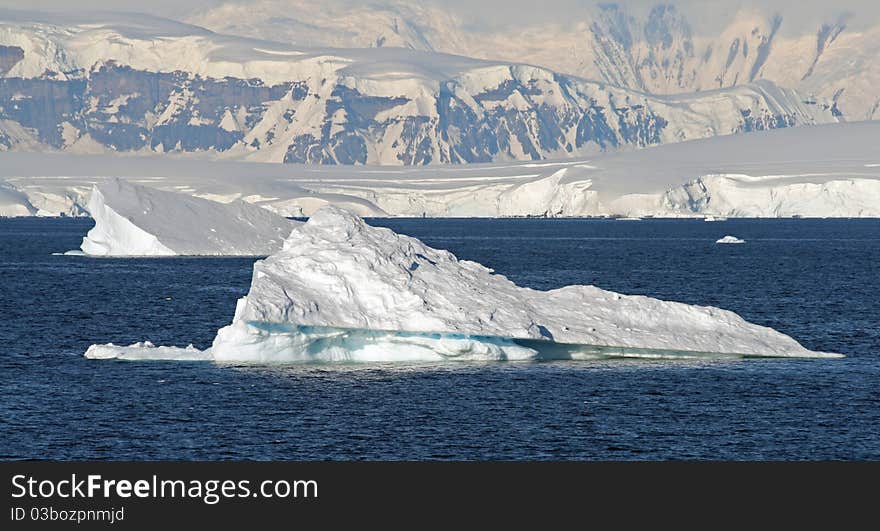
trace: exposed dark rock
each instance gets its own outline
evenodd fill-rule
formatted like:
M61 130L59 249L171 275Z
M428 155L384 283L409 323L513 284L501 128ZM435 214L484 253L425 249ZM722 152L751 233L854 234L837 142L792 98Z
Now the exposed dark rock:
M0 75L4 75L8 72L19 62L24 58L24 51L22 48L15 46L8 46L0 45Z

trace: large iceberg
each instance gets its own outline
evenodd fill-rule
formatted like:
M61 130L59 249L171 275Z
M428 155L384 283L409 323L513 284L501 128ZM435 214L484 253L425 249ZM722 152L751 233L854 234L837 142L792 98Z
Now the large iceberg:
M83 239L81 249L85 254L95 256L161 256L184 255L268 255L280 249L285 238L296 223L264 209L239 200L224 204L184 194L164 191L133 184L121 179L113 179L93 188L87 207L96 224Z
M591 286L569 286L547 292L521 287L476 262L460 260L448 251L434 249L413 238L370 226L355 215L334 207L326 207L292 231L281 251L256 263L249 294L238 301L233 322L218 331L210 351L213 360L235 362L508 360L555 359L585 359L610 356L657 357L681 357L705 355L821 357L834 355L809 351L788 336L769 328L749 323L731 311L664 301L642 296L626 296ZM112 357L113 349L101 348L102 357ZM158 353L152 348L145 357L155 358ZM119 355L132 357L130 348Z

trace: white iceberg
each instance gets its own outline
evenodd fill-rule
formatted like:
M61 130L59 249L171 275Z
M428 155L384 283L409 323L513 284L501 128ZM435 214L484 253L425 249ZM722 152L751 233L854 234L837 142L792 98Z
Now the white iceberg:
M745 240L736 237L731 235L727 235L715 241L718 244L741 244L746 243Z
M83 240L81 248L86 255L99 256L247 255L259 256L268 255L279 250L295 223L257 206L241 201L224 204L192 196L135 185L120 179L113 179L93 188L87 207L96 223Z
M249 295L239 300L232 324L219 330L205 357L222 362L516 360L555 359L587 359L611 356L664 358L706 355L820 357L837 355L808 351L793 339L770 328L749 323L731 311L664 301L642 296L626 296L591 286L571 286L549 291L522 288L478 263L457 259L452 253L428 247L419 240L367 225L362 219L334 207L326 207L293 230L280 252L256 263ZM92 346L88 357L160 358L160 347L137 345L130 347ZM181 358L181 348L166 351L171 360Z

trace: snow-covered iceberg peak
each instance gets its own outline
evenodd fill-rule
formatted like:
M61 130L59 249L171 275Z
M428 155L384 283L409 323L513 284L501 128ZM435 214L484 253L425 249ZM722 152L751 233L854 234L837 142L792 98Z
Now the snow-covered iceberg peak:
M85 254L95 256L268 255L278 250L295 223L259 207L239 200L224 204L179 193L165 191L133 184L121 179L112 179L93 188L87 209L97 223L82 240L81 249Z
M256 263L249 295L239 300L233 323L217 332L211 351L217 361L397 360L578 358L606 354L657 356L702 353L767 356L824 356L806 349L791 338L772 329L747 322L734 313L720 309L667 302L643 296L622 295L591 286L570 286L546 292L523 288L480 264L457 259L454 255L388 229L371 227L354 215L334 207L325 207L291 233L280 252Z

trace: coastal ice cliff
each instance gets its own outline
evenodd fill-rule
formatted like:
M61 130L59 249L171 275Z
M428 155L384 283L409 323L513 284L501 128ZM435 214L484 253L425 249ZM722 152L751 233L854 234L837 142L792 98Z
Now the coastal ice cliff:
M777 130L678 143L622 153L554 161L432 166L405 169L379 166L280 165L156 157L84 156L0 151L0 185L19 191L15 204L29 203L43 215L82 215L92 185L115 177L224 203L240 199L287 217L308 216L329 203L366 217L402 216L409 217L707 217L880 217L880 163L876 146L880 144L880 121L874 121Z
M113 179L93 188L87 208L96 223L83 240L81 248L85 254L93 256L162 256L185 255L268 255L278 250L295 223L259 207L239 200L224 204L187 195L135 185L120 179Z
M26 194L8 186L5 186L0 183L0 217L15 217L32 216L36 215L38 211L31 204Z
M710 355L820 357L834 355L809 351L793 339L770 328L751 324L730 311L615 293L592 286L569 286L545 292L521 287L476 262L460 260L448 251L433 249L418 240L383 228L373 228L351 213L328 206L292 231L281 251L255 264L250 293L238 301L232 324L219 330L209 351L214 360L224 362L385 361L584 359L612 356L667 357ZM113 347L107 345L90 348L89 357L113 357ZM121 356L131 359L132 347L116 347ZM183 348L168 352L176 360L187 355ZM155 358L160 355L154 348L145 350L144 357Z

